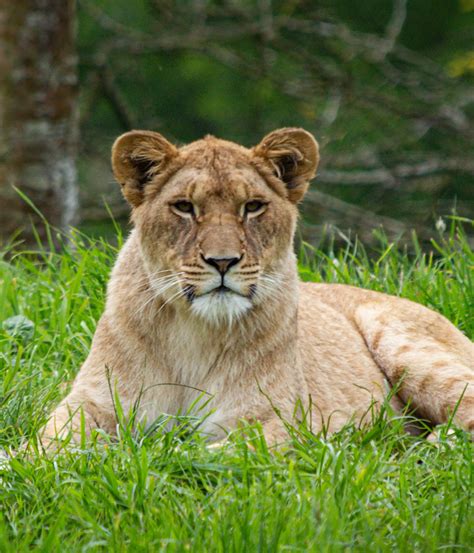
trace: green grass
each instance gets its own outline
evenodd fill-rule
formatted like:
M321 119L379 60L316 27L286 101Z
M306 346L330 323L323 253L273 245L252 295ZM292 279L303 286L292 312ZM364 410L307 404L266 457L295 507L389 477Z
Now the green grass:
M118 440L104 439L50 458L20 454L0 470L0 551L219 551L223 552L284 551L398 551L402 552L473 551L474 539L473 495L474 487L473 443L459 430L451 440L442 439L438 446L404 433L401 419L385 412L370 429L347 428L333 437L315 436L303 427L291 429L288 445L276 451L269 450L257 425L246 429L221 449L208 449L198 435L190 430L190 418L182 417L172 431L134 432L123 422ZM97 319L103 308L105 285L117 250L111 245L76 234L71 245L58 254L41 253L40 260L28 253L5 256L0 262L0 326L7 321L0 333L0 449L13 450L38 430L87 355ZM421 253L414 240L410 254L380 237L380 250L367 253L359 243L338 251L301 249L301 275L306 280L348 283L396 294L416 300L440 311L472 338L474 334L474 255L462 232L462 223L454 220L450 229L433 244L433 253ZM21 322L10 317L23 315Z

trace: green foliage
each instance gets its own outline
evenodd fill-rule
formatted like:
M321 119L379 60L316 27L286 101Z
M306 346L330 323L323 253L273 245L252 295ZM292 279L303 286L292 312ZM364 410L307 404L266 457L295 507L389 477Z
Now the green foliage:
M450 214L456 203L458 213L472 218L474 194L472 161L467 153L473 148L472 59L474 13L468 0L375 0L356 2L346 0L309 2L302 0L266 2L136 0L133 4L125 0L80 1L78 38L80 59L83 148L80 160L80 178L86 197L95 198L96 182L104 177L89 170L91 160L100 157L107 168L111 141L117 134L132 127L154 129L183 144L209 133L252 146L267 132L281 126L303 126L315 134L322 146L322 164L317 183L318 189L382 216L389 216L418 227L419 234L434 216ZM343 207L333 212L319 199L335 224L344 229L355 222L346 219ZM399 16L399 30L391 36L390 31ZM311 223L318 222L312 211L308 216Z
M164 430L169 418L165 415L156 423L154 432L134 431L122 416L118 440L106 437L50 458L21 454L0 466L0 552L44 551L332 551L470 551L474 540L473 501L474 480L473 443L460 430L451 438L442 437L438 446L403 433L403 420L387 411L368 429L348 427L333 437L314 436L305 425L291 429L288 445L278 450L269 450L258 425L241 429L222 448L208 448L196 432L189 432L197 420L185 416L177 418L172 429ZM66 392L61 385L73 378L89 350L96 322L103 308L105 287L117 249L110 244L75 233L60 254L38 252L9 253L0 260L0 322L8 321L0 334L0 449L13 450L38 430L55 402ZM473 338L474 255L465 238L461 221L455 219L428 253L421 253L414 238L415 255L379 236L379 250L367 253L358 242L336 251L329 243L324 251L304 246L301 251L301 276L306 280L347 283L401 295L436 308ZM19 336L15 329L27 322L34 335ZM11 317L24 317L12 325Z

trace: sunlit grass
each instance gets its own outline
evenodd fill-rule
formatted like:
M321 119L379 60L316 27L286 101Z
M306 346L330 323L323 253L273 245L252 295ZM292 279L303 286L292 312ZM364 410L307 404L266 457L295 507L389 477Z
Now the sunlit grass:
M224 448L210 450L197 434L189 431L190 421L184 416L171 431L135 432L124 422L118 440L104 438L79 450L68 450L53 458L19 455L0 469L0 551L241 551L471 551L474 541L473 493L474 487L473 444L460 430L451 441L443 439L438 446L404 434L402 421L389 413L379 417L371 429L359 430L350 426L333 437L313 436L305 426L291 430L288 445L276 451L268 448L257 425L235 435ZM13 451L37 431L88 353L96 322L102 311L107 280L117 248L76 233L60 254L9 253L0 260L0 329L0 376L0 448ZM439 310L473 339L474 335L474 255L457 220L433 245L432 252L422 253L415 243L410 253L380 237L378 251L366 252L359 243L341 250L304 248L301 253L301 275L306 280L340 282L401 295Z

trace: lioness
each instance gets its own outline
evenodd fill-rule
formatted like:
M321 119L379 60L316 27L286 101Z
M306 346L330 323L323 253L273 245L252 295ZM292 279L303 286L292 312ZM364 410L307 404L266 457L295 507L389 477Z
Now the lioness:
M391 401L397 411L409 402L419 415L435 425L446 421L454 411L454 420L463 428L474 431L474 345L444 317L418 304L384 294L344 285L300 283L293 246L298 203L303 197L319 162L318 145L312 135L300 128L284 128L268 134L258 146L250 149L210 136L183 147L175 147L157 132L131 131L117 138L112 150L113 172L132 208L133 230L119 255L109 283L106 308L96 330L90 354L81 369L68 396L58 405L41 436L48 441L71 431L77 438L83 418L87 432L97 427L114 434L117 425L112 389L126 412L136 404L139 418L149 425L163 412L173 415L199 409L200 389L210 394L210 414L201 425L210 440L220 439L242 419L260 420L266 437L272 443L285 439L285 428L276 411L286 420L293 420L296 404L312 408L313 430L336 431L350 421L361 423L372 405L380 405L393 386L397 389Z

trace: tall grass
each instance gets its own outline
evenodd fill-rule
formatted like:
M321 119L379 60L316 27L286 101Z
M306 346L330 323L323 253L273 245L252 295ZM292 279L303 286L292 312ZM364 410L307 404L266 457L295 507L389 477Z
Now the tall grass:
M457 430L454 438L436 445L404 434L402 421L387 413L378 418L371 429L359 430L351 425L333 437L315 436L303 427L291 430L288 445L275 451L268 448L257 424L235 434L221 449L209 449L198 434L189 432L189 421L185 416L169 431L135 432L124 422L118 440L103 439L51 458L19 455L0 468L0 551L256 551L472 551L474 540L473 496L474 484L473 444L465 434ZM0 261L0 378L0 448L13 451L38 430L87 355L96 323L103 307L106 282L116 254L116 247L75 232L60 253L6 251ZM380 237L378 250L369 252L356 242L336 251L330 245L316 251L304 245L300 253L302 279L345 283L405 296L440 311L472 338L474 334L474 256L461 227L473 222L453 220L449 229L433 241L431 252L422 253L414 237L411 252Z

